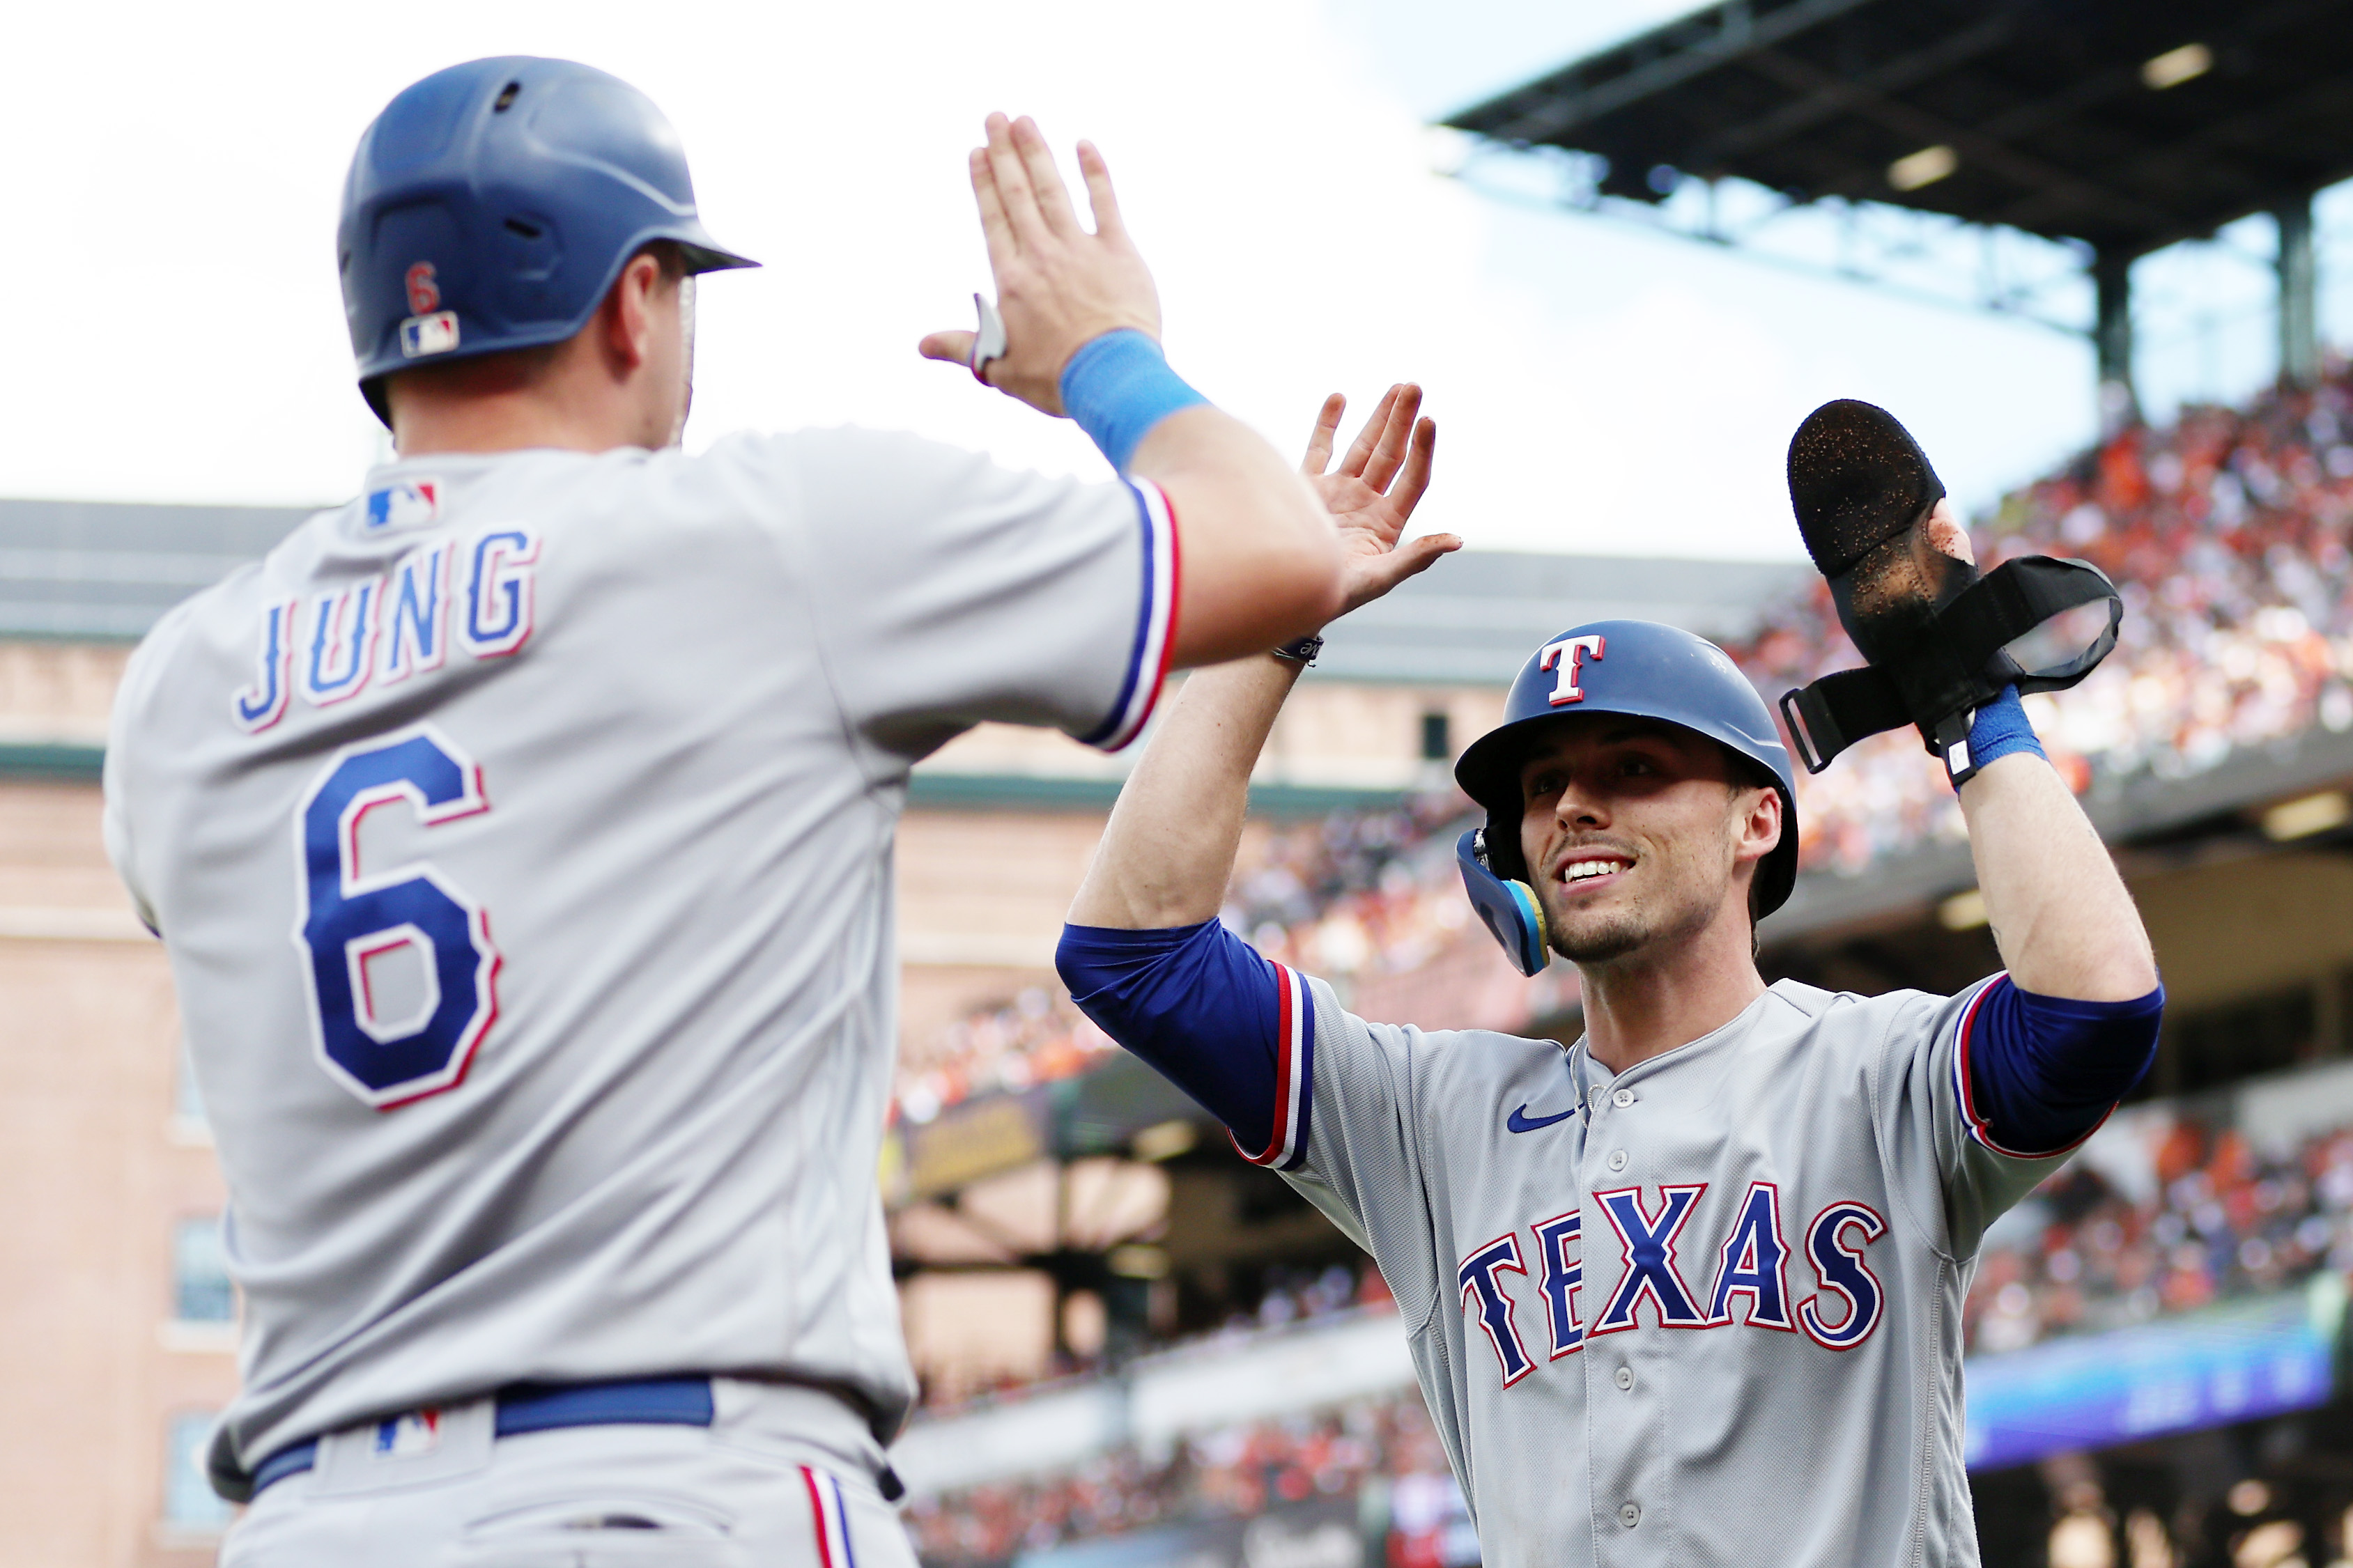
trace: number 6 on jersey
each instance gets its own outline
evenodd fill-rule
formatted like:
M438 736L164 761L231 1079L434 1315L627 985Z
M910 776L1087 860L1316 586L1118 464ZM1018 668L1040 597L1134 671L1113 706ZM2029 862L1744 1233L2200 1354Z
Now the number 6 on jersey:
M368 811L406 800L427 826L489 810L478 767L461 751L427 724L345 748L305 793L294 820L300 887L294 942L301 955L321 1063L332 1077L372 1107L385 1110L457 1085L496 1015L495 983L500 959L490 940L486 911L427 864L410 864L372 878L362 875L359 828ZM378 1014L372 967L406 947L416 949L422 994L397 1017Z

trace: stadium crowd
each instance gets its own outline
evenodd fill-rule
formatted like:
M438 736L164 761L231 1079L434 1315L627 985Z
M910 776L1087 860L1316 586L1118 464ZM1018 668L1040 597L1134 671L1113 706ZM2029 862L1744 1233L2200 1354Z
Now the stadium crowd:
M1472 925L1452 862L1452 845L1468 808L1459 797L1440 795L1416 798L1393 808L1336 813L1320 820L1282 826L1247 849L1221 918L1269 956L1338 983L1418 968ZM898 1111L919 1123L970 1096L994 1089L1014 1090L1076 1074L1115 1047L1057 988L1028 988L1009 1002L976 1011L952 1024L935 1042L912 1042L902 1061L897 1098Z
M1967 1342L1974 1352L1998 1355L2059 1334L2097 1331L2302 1283L2323 1268L2353 1276L2353 1129L2320 1132L2281 1157L2266 1159L2234 1128L2213 1129L2194 1116L2180 1116L2154 1141L2155 1193L2137 1203L2084 1158L2073 1162L2003 1221L1989 1238L1963 1314Z
M1461 1501L1422 1403L1408 1389L1388 1398L1354 1402L1342 1409L1236 1426L1196 1436L1156 1463L1130 1447L1099 1458L1065 1475L978 1486L955 1494L918 1498L902 1515L925 1564L994 1563L1070 1542L1118 1534L1174 1521L1215 1517L1254 1517L1272 1507L1318 1497L1354 1496L1370 1481L1386 1488L1390 1519L1390 1568L1451 1568L1477 1559Z

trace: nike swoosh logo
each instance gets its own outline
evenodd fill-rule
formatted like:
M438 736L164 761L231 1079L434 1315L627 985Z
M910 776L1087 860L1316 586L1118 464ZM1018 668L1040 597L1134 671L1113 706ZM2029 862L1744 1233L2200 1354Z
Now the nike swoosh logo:
M1511 1132L1519 1133L1534 1131L1554 1124L1576 1113L1576 1108L1541 1118L1530 1118L1525 1115L1526 1108L1525 1103L1513 1110L1507 1119L1507 1128Z

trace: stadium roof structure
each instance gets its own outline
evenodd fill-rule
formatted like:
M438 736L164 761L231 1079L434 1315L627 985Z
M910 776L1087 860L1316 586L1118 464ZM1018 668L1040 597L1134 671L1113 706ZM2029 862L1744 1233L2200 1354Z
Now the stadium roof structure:
M1749 180L1802 204L1828 197L1875 202L2090 246L2096 254L2103 376L2129 380L2126 268L2134 258L2262 211L2282 215L2283 340L2289 374L2305 377L2303 341L2311 339L2309 196L2353 173L2353 0L1724 0L1454 114L1446 123L1511 146L1564 148L1606 159L1599 195L1658 203L1685 176Z
M0 638L130 640L142 636L171 606L248 561L258 559L309 514L309 509L157 505L42 500L0 500Z
M1810 563L1593 556L1461 551L1331 627L1313 675L1317 678L1401 684L1508 685L1535 649L1562 630L1589 620L1629 617L1664 622L1719 641L1738 641L1753 634L1777 603L1815 579Z
M1508 684L1530 652L1553 633L1583 620L1619 616L1662 620L1720 639L1746 637L1775 598L1811 575L1804 562L1735 562L1467 552L1451 558L1335 629L1315 672L1319 678L1416 684ZM311 513L311 510L0 500L0 638L129 640L141 637L171 605L266 552Z

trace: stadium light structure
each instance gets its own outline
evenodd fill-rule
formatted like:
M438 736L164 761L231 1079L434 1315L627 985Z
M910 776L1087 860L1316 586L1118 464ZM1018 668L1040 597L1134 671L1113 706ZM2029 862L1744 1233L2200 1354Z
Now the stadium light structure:
M1580 210L1908 297L2030 320L2091 339L2098 363L2104 419L2136 418L2131 268L2137 258L2259 213L2274 219L2281 374L2307 384L2318 368L2312 195L2353 174L2353 0L2151 0L2137 5L1924 6L1897 0L1721 0L1451 116L1444 124L1476 139L1448 171L1491 194ZM1952 253L1965 232L1978 252L1967 285L1921 276L1924 252ZM1786 243L1786 215L1812 208L1835 214L1835 243Z

